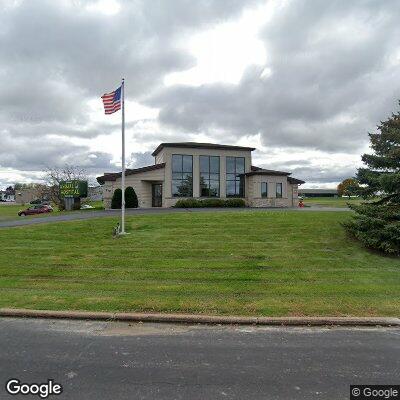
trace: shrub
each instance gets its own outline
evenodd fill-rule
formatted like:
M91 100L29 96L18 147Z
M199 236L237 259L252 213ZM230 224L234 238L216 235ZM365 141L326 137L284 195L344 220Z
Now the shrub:
M138 206L138 199L135 190L134 191L133 187L130 186L125 189L125 202L126 208L137 208Z
M201 200L190 198L186 199L179 199L174 207L177 208L186 208L217 207L245 207L245 201L242 199L226 199L228 200L220 199L207 199Z
M237 208L241 207L245 207L245 202L243 199L237 198L232 198L234 199L229 199L225 201L225 207L237 207Z
M177 208L196 208L201 207L201 206L198 200L190 198L186 199L182 199L178 200L174 207Z
M114 192L111 203L111 208L114 209L121 209L122 205L122 190L119 188L114 191Z
M201 205L199 206L204 207L225 207L225 201L221 199L205 199L199 201Z

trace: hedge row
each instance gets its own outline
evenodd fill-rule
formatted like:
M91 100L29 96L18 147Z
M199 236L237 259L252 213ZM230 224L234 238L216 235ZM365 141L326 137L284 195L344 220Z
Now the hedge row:
M202 200L187 198L189 199L182 199L178 200L174 207L177 208L191 208L214 207L245 207L245 200L237 198L233 199L225 199L227 200L219 199L206 199Z

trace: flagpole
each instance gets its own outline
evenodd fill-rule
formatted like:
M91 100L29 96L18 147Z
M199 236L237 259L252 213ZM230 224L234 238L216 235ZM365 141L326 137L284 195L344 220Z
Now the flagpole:
M125 112L124 97L125 93L124 84L124 79L123 77L121 86L122 104L122 166L121 187L122 193L121 216L121 234L125 234Z

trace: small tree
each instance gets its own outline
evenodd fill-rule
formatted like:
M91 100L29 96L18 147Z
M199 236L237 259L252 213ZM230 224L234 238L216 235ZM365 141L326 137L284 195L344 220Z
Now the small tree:
M12 186L8 186L5 191L6 193L6 194L10 195L14 195L15 194L15 190Z
M46 185L42 187L40 197L47 198L56 204L62 210L64 206L63 199L60 195L59 186L61 181L80 180L88 180L87 174L85 170L80 168L76 166L66 164L62 167L49 167L44 171L43 180L45 181Z
M356 194L359 188L359 185L357 180L353 178L348 178L344 180L337 186L338 195L341 196L347 196L349 197Z
M114 192L111 203L111 208L114 209L121 209L122 205L122 190L119 188L117 188Z
M359 205L349 205L356 212L351 221L345 224L348 231L368 247L394 254L400 255L400 113L392 115L387 121L382 122L378 127L378 133L369 134L372 149L375 154L364 154L361 158L367 167L358 169L357 178L360 184L359 193L365 199L378 197L378 200L373 201Z
M138 199L135 191L132 186L131 188L130 186L125 189L125 202L126 208L137 208L138 206Z

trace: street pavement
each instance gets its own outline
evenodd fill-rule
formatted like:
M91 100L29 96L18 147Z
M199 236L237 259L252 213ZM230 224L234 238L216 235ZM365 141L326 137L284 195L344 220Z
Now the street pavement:
M400 384L400 330L396 328L290 328L275 327L183 325L109 322L0 318L0 399L27 399L40 397L8 395L5 390L6 380L16 378L25 383L42 383L51 378L64 387L61 396L52 395L49 399L115 400L154 399L327 399L332 400L349 399L349 384Z
M322 207L312 206L314 207L297 208L299 207L289 208L205 208L159 208L137 209L126 209L126 215L160 214L171 213L207 212L267 212L302 212L325 211L331 211L338 212L351 210L347 208ZM66 212L61 214L35 217L17 217L15 219L4 221L0 221L0 228L5 227L13 227L48 223L65 221L84 220L96 218L111 217L119 217L121 210L96 210L94 211L84 211Z

